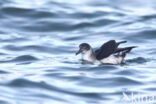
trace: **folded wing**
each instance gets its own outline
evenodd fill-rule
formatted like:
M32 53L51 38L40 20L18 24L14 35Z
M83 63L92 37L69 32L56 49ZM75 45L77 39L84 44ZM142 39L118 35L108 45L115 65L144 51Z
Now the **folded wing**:
M99 61L100 60L109 56L114 53L116 53L120 52L124 50L126 50L126 48L118 49L118 46L123 43L126 43L127 41L116 42L115 40L111 40L103 44L100 48L101 49L98 49L95 51L96 57Z
M99 61L100 60L109 56L115 52L117 48L117 44L115 40L111 40L103 44L100 48L101 49L99 49L95 51L96 57Z

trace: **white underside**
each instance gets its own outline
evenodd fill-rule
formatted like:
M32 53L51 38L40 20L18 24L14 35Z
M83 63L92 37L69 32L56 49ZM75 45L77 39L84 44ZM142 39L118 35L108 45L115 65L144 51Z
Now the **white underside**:
M120 64L124 62L124 60L122 56L120 56L116 57L115 55L111 55L108 57L101 60L97 60L94 55L93 56L92 50L88 50L90 51L85 52L85 54L82 54L82 59L90 62L96 62L100 63L113 64Z
M100 63L113 64L120 64L124 62L124 59L120 56L116 57L115 55L111 55L108 57L101 60L97 60L94 56L90 56L90 54L84 54L83 56L82 54L82 59L90 62L96 62Z
M124 60L121 56L117 57L114 55L110 55L110 56L99 61L102 63L115 64L119 64L123 63Z

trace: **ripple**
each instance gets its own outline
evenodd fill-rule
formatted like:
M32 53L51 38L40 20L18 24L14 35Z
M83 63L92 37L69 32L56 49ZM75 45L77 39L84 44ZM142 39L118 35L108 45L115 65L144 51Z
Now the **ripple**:
M32 87L30 88L37 87L41 87L45 88L43 87L47 85L43 82L36 82L30 81L26 79L14 79L16 80L12 80L10 83L6 84L7 86L12 87L10 86L15 87ZM49 88L49 87L48 86L48 88Z
M22 56L18 56L14 58L9 59L11 58L7 59L6 58L3 62L1 59L0 63L4 63L17 62L30 62L39 60L39 59L33 56L29 55L20 55Z
M11 60L11 61L15 62L13 61L18 62L29 61L33 61L38 60L36 57L29 55L21 55L23 56L19 56Z
M95 18L103 16L105 14L106 16L107 13L101 11L98 11L93 13L82 12L72 13L71 12L70 17L79 19L82 18L82 19L86 18L90 19L91 18Z
M71 91L60 89L54 86L46 84L47 83L41 82L37 82L31 81L24 79L16 79L7 84L5 84L6 86L11 87L26 88L40 88L50 90L56 92L64 93L73 95L82 97L91 98L98 99L102 99L101 95L97 93L90 93L84 92L86 93L82 92L79 92Z
M100 100L100 99L104 100L105 98L105 100L110 98L105 97L102 97L101 94L97 93L89 93L85 92L87 93L78 93L75 95L79 95L79 96L91 99L96 99Z
M1 99L0 104L11 104L5 101L2 101Z
M0 42L6 42L10 43L14 42L18 43L16 42L21 42L28 41L28 39L24 38L16 38L14 39L6 39L0 40Z
M156 38L156 37L155 33L156 35L156 30L147 30L145 31L140 32L141 36L142 34L142 39L144 37L146 39L151 39Z
M0 55L8 55L5 53L1 53L0 51Z
M115 74L117 75L121 75L128 76L126 75L130 76L139 75L136 73L141 73L139 71L130 69L126 69L124 70L116 71Z
M110 87L116 88L119 87L128 86L126 87L131 86L138 86L143 85L143 83L139 81L129 78L123 77L119 77L105 78L89 78L85 77L81 79L82 81L77 85L82 85L90 87L93 86L91 87L96 87L96 88L98 87L99 88L104 86L109 88Z
M116 78L114 81L117 85L122 86L127 85L125 86L133 85L137 86L138 85L143 85L143 83L133 79L122 77L118 77L120 78ZM118 84L118 82L119 82L119 83Z
M143 90L152 91L156 91L156 88L152 87L154 88L150 87L152 88L146 88Z
M138 57L136 58L127 60L127 62L132 63L138 63L142 64L148 62L149 60L148 58L148 60L142 57Z
M11 51L23 51L28 50L26 51L30 50L34 50L38 52L53 53L55 54L56 52L56 54L59 53L61 54L62 52L67 53L72 52L74 51L69 48L71 47L54 47L44 46L36 45L22 46L8 45L3 48ZM70 50L67 50L68 49Z
M152 15L148 15L142 16L142 21L153 19L155 19L156 18L156 14L150 14Z
M9 72L1 70L0 69L0 74L8 74Z
M5 14L13 16L27 16L27 14L29 14L33 12L33 10L31 9L22 8L12 7L4 7L0 10L2 10L3 14Z

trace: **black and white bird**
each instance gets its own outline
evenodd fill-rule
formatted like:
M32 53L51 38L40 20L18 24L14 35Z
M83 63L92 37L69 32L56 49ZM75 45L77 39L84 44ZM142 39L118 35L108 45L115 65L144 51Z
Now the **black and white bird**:
M98 49L94 51L91 46L87 43L82 43L79 45L79 49L77 53L75 54L77 55L81 53L82 55L82 59L90 62L97 62L109 64L118 64L125 63L125 58L128 53L134 48L137 46L123 47L125 48L118 48L119 45L123 43L126 43L127 41L116 42L115 40L111 40L105 43Z

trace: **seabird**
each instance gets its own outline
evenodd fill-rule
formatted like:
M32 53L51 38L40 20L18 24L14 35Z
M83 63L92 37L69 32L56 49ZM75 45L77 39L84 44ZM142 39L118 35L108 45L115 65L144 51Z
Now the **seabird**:
M125 48L118 48L119 45L123 43L126 43L127 41L116 42L115 40L111 40L105 43L98 49L94 51L91 46L87 43L82 43L79 45L79 49L77 53L75 54L77 55L81 53L82 55L82 59L90 62L97 62L109 64L120 64L125 63L125 58L130 51L137 46L123 47Z

